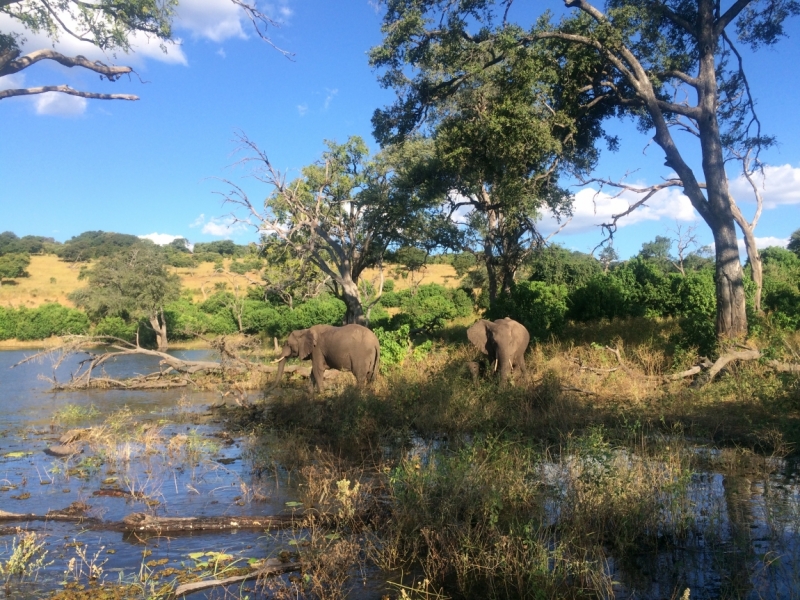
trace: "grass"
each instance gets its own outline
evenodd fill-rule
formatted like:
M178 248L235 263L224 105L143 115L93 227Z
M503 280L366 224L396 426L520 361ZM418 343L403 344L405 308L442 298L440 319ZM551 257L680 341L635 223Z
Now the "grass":
M748 518L702 513L697 507L695 472L724 473L725 481L768 480L782 457L800 450L800 389L796 377L776 374L756 362L738 364L706 387L694 388L682 381L663 383L662 376L684 367L693 355L676 353L669 341L676 322L636 320L569 327L562 337L533 347L527 356L529 377L505 388L487 379L474 384L465 363L477 357L465 342L463 323L441 333L426 359L391 369L369 389L358 390L342 378L322 396L311 395L303 385L285 388L280 396L271 395L267 422L242 420L241 425L258 431L271 448L255 457L254 467L264 470L290 469L303 480L303 506L326 517L322 533L309 543L316 562L305 571L309 583L319 579L334 587L343 565L322 559L329 535L358 546L347 551L374 569L415 574L396 587L404 598L568 598L613 597L620 580L630 589L646 589L665 552L681 556L688 570L696 556L710 552L713 568L725 581L723 597L739 597L748 583L746 558L751 555ZM764 493L776 541L797 512ZM330 588L315 594L295 584L284 596L338 597ZM686 597L687 584L679 577L672 581L674 598ZM623 370L606 346L619 349L628 370ZM738 567L724 562L734 555L742 558ZM709 540L709 546L694 547L697 539ZM725 487L728 504L734 499Z
M0 305L15 308L22 306L34 308L48 302L57 302L64 306L74 307L67 297L70 293L86 285L85 281L78 279L81 268L86 267L87 263L71 263L62 261L54 255L34 255L27 270L31 276L17 279L12 282L5 281L0 288ZM215 292L215 283L226 283L229 289L239 285L243 290L249 285L246 277L231 273L215 272L213 263L202 263L196 268L191 269L181 268L172 268L181 278L183 287L193 292L197 301L202 301L204 294L209 295ZM226 260L223 264L228 265L231 260Z

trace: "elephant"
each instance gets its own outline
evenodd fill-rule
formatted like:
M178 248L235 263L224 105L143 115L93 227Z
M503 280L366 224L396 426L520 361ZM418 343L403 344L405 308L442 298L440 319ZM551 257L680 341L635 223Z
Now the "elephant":
M520 323L507 317L496 321L479 320L466 331L469 341L484 354L488 355L492 371L500 370L501 381L507 381L512 372L516 368L522 373L526 373L526 367L524 355L530 340L529 331ZM473 376L478 372L473 368Z
M291 333L283 347L281 355L272 363L279 362L276 384L281 381L287 358L298 357L303 360L312 359L312 383L320 393L324 388L324 374L327 369L350 370L360 386L374 380L379 367L380 349L378 339L372 331L362 325L350 324L339 327L328 325L317 325L307 329L296 330Z

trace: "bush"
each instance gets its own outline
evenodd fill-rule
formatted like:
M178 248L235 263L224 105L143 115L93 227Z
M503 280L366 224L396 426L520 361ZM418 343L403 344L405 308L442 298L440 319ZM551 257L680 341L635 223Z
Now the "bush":
M17 311L11 308L0 307L0 340L12 339L16 336L17 317Z
M412 357L416 360L421 360L430 350L433 343L429 340L414 348L409 335L410 331L409 326L406 324L393 331L388 331L381 327L374 329L374 332L379 341L381 352L381 372L385 374L393 367L403 363L408 357Z
M115 316L102 318L94 328L94 335L104 335L116 337L130 342L134 342L136 338L137 323L126 323L121 317Z
M445 326L446 322L455 318L469 316L473 310L473 303L469 295L462 289L453 290L437 284L429 284L418 287L414 296L408 289L399 293L394 297L390 297L390 301L398 300L401 311L392 318L391 322L392 328L397 328L403 325L409 325L412 330L429 331Z
M90 325L87 315L81 311L61 306L57 303L48 303L34 309L21 308L17 310L15 337L19 340L40 340L53 336L75 334L84 334L88 332Z
M499 298L493 307L487 313L487 318L494 319L509 317L522 323L528 330L532 339L540 342L546 340L549 335L559 333L565 324L567 311L567 286L560 284L549 284L539 281L528 281L515 284L510 295Z

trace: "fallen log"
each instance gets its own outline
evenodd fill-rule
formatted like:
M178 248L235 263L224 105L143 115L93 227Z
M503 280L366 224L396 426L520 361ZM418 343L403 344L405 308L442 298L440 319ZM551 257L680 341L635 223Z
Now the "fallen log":
M143 513L132 513L124 518L121 523L121 528L126 531L134 531L138 533L171 533L195 531L214 531L244 529L277 529L291 527L299 522L298 515L223 517L156 517Z
M103 521L87 514L91 507L83 502L75 502L68 507L60 510L53 510L43 515L32 513L14 513L0 510L0 522L23 521L62 521L89 524L93 530L105 530L125 532L152 533L207 532L243 529L273 529L288 528L300 524L305 516L304 512L288 515L194 517L156 517L142 513L133 513L127 516L121 521Z
M222 579L215 579L205 580L183 584L177 587L173 593L173 597L180 597L188 594L221 586L225 586L243 582L262 577L272 576L287 572L300 570L301 566L300 562L282 562L277 559L268 559L259 567L255 569L251 573Z
M14 513L0 510L0 521L61 521L85 523L102 523L99 519L86 515L90 507L82 502L78 501L73 503L67 508L59 510L52 510L43 515L38 515L34 513Z

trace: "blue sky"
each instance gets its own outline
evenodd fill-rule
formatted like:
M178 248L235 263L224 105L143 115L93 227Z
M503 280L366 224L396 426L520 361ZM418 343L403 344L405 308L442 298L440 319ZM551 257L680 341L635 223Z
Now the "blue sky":
M252 230L229 225L229 211L214 192L228 189L216 177L242 182L255 199L268 191L245 179L246 170L235 166L235 132L240 129L265 149L276 166L291 172L319 158L325 138L341 141L356 133L373 145L370 120L374 108L391 103L393 92L381 89L367 63L366 51L380 42L381 11L372 1L275 0L262 8L284 23L279 29L269 29L275 44L294 53L294 61L288 60L257 38L229 0L189 0L183 3L175 26L182 43L164 55L155 45L141 45L133 56L118 55L116 63L134 65L138 75L115 83L102 82L93 74L42 64L24 72L24 79L0 78L0 88L66 83L84 90L138 94L139 102L84 100L61 95L0 100L0 231L51 236L63 241L88 229L186 237L193 242L230 238L241 244L257 239ZM765 210L755 234L766 244L779 243L800 227L800 113L796 106L800 93L800 21L789 25L790 37L773 49L746 56L748 72L765 130L778 136L780 145L766 156ZM676 191L631 218L619 231L614 245L624 258L636 252L643 242L695 223L701 244L711 243L709 231ZM653 183L670 174L663 166L663 155L641 135L630 122L608 127L622 136L622 151L603 155L597 175L616 179L628 172L630 182ZM576 250L589 251L602 239L596 224L628 202L576 189L576 216L554 240ZM76 42L62 41L63 51L101 58L97 52ZM732 181L737 198L749 198L748 186ZM28 49L49 45L42 39L29 35ZM749 217L754 205L743 201L743 209Z

